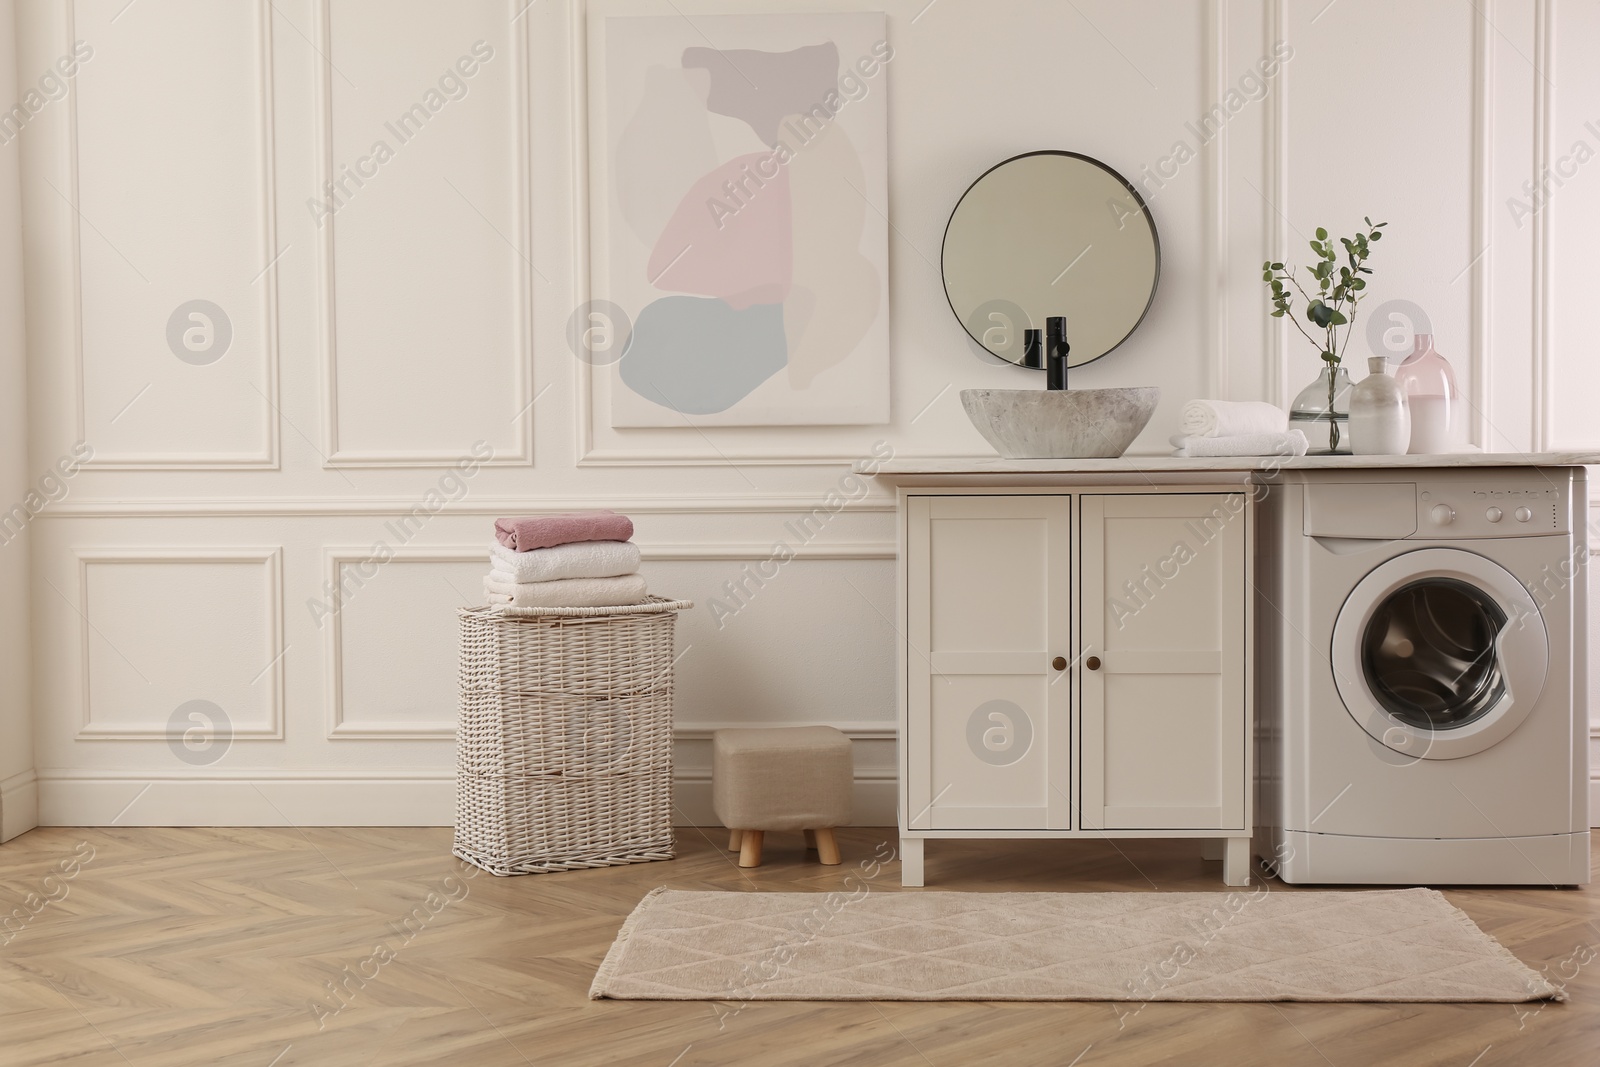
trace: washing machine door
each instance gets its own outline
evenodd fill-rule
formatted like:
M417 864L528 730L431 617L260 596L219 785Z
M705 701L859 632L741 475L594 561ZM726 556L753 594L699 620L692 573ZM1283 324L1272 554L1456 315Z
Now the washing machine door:
M1537 605L1519 581L1504 568L1482 556L1458 549L1430 548L1404 553L1373 569L1350 593L1335 622L1330 659L1337 687L1348 711L1369 735L1392 750L1416 758L1451 760L1483 751L1509 736L1525 719L1542 692L1549 664L1547 631Z

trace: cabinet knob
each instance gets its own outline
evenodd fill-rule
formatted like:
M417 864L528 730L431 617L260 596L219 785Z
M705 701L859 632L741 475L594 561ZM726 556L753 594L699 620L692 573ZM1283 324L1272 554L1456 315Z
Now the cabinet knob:
M1101 665L1101 661L1098 657L1090 656L1085 660L1085 666L1090 670L1099 670Z
M1052 666L1055 670L1060 671L1066 670L1068 666L1068 662L1065 657L1057 656L1052 661Z

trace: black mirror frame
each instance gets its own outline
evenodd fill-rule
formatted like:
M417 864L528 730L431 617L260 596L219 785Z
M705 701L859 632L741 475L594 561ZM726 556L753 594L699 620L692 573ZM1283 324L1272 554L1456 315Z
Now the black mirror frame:
M945 262L950 226L963 201L989 174L1017 160L1042 155L1064 156L1084 161L1100 168L1119 182L1130 195L1149 225L1154 247L1154 275L1148 300L1128 332L1105 352L1092 359L1070 365L1075 368L1093 363L1121 347L1146 318L1155 301L1162 270L1161 244L1158 229L1147 204L1136 188L1122 174L1099 159L1080 153L1067 150L1046 149L1022 153L1003 160L988 168L969 185L951 211L941 243L940 273L942 286L947 303L962 329L980 349L1010 365L1025 369L1036 369L1006 359L986 347L980 338L974 336L955 307L946 281Z

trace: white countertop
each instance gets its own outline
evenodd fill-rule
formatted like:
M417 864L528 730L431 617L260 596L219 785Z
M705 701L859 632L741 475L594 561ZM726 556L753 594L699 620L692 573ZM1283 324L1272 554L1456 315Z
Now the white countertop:
M1600 452L1494 453L1466 452L1434 455L1340 456L1178 457L1168 454L1125 455L1115 459L1050 459L1016 460L965 457L892 459L881 463L856 463L854 472L884 476L959 475L1117 473L1134 472L1245 472L1294 469L1331 469L1572 466L1600 464Z

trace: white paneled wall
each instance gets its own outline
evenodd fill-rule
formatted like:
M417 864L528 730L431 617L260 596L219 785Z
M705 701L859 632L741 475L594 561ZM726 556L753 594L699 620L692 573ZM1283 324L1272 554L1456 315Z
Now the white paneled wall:
M1081 386L1161 384L1164 404L1135 450L1160 451L1181 402L1194 394L1285 401L1317 372L1314 352L1266 314L1256 267L1268 255L1297 259L1316 226L1349 233L1364 215L1387 220L1371 301L1408 300L1425 309L1473 404L1472 439L1494 450L1600 446L1585 310L1598 277L1586 248L1600 221L1600 165L1562 161L1581 140L1600 150L1600 74L1585 52L1600 30L1600 0L1078 0L883 0L895 55L885 70L890 124L890 229L893 419L889 426L617 429L608 422L614 369L579 362L565 340L569 316L591 295L587 277L586 14L582 0L140 0L28 0L15 15L17 99L42 85L20 135L0 144L0 224L10 170L20 165L27 278L27 459L4 450L7 500L84 441L94 456L30 522L30 544L0 546L0 583L31 559L32 597L1 595L0 654L16 657L32 624L31 696L16 669L0 670L0 801L6 829L31 819L36 766L40 817L50 823L448 823L452 815L455 606L474 602L491 517L532 507L611 506L634 515L653 588L698 602L679 627L679 803L685 821L708 820L708 731L723 723L835 722L856 738L860 821L893 822L893 512L888 496L844 472L884 441L900 456L986 453L959 406L958 389L1033 381L976 356L945 303L937 267L946 216L968 182L998 159L1035 148L1069 148L1103 159L1142 186L1163 239L1162 285L1148 320L1121 350L1073 375ZM14 404L23 376L19 347L0 332L0 403ZM641 7L690 19L727 4L641 0ZM740 11L831 9L823 0L749 0ZM15 293L5 280L15 240L0 248L0 313ZM1532 197L1546 163L1559 180Z

